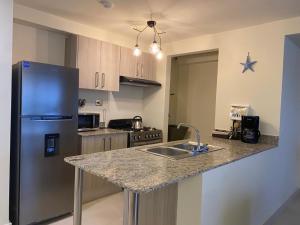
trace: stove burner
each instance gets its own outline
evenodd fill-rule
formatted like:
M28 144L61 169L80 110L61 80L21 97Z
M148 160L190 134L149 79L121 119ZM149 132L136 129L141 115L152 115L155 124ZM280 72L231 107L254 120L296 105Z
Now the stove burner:
M143 127L143 128L139 130L140 129L128 128L114 128L117 129L121 129L125 131L134 132L145 132L150 131L154 131L158 130L156 128L148 127Z
M162 135L163 137L162 131L155 128L149 127L144 127L140 130L136 130L132 128L131 123L132 119L122 119L118 120L111 120L108 125L109 128L115 129L119 129L124 130L129 132L128 137L128 147L140 146L145 145L159 143L163 142L162 141Z

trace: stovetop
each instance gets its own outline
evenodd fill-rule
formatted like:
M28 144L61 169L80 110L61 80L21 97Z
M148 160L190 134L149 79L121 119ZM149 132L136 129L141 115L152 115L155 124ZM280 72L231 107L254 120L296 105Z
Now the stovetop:
M118 128L125 131L134 132L144 132L153 131L157 131L157 129L156 128L148 127L143 127L143 128L139 130L131 128L122 128L124 129L120 128Z
M128 139L128 143L129 147L144 145L158 143L162 142L162 130L150 127L144 127L140 130L133 129L132 126L132 119L121 119L117 120L111 120L108 125L108 128L126 130L124 131L129 131Z

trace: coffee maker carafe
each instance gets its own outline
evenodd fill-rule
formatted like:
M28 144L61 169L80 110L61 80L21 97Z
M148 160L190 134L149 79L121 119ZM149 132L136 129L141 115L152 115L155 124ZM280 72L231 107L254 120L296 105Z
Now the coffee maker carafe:
M259 117L257 116L242 116L241 133L241 140L246 143L250 143L254 144L258 143L260 137L259 124Z

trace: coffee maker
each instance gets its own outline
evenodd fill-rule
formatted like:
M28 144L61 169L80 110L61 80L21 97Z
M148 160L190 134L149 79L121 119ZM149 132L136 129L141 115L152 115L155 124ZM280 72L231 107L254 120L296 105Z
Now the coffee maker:
M259 124L259 117L257 116L242 116L241 129L241 138L242 142L255 144L258 143L260 137Z

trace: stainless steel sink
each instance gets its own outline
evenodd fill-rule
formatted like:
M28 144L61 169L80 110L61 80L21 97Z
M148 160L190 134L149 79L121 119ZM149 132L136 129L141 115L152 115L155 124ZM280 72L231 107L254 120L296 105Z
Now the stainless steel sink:
M186 151L186 150L169 147L155 147L157 148L144 149L144 151L157 155L166 157L174 159L181 159L189 157L193 155L191 151Z
M185 142L187 143L178 144L169 146L169 147L181 149L189 151L194 151L192 150L197 149L197 145L192 142ZM216 146L206 144L202 144L201 142L201 149L200 153L211 152L223 149L222 147Z
M193 151L197 149L198 147L198 145L194 144L187 142L189 143L184 143L171 146L172 147L182 149L189 151ZM208 146L209 145L201 144L200 150L201 152L204 151L208 151Z
M152 148L140 149L143 151L154 154L160 156L169 158L174 159L176 160L194 156L211 152L223 149L222 147L201 144L201 151L192 151L198 147L193 143L188 142L186 143L178 144L170 146L164 146Z

